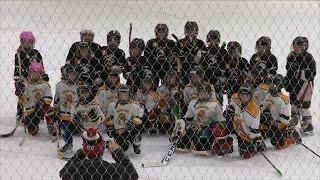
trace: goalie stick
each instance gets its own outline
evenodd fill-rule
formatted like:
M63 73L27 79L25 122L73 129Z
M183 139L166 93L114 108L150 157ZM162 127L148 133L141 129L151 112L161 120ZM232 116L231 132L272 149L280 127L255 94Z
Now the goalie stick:
M169 162L169 161L173 155L177 146L177 144L178 143L174 142L172 144L171 142L171 146L170 144L169 150L165 155L161 161L156 162L152 162L142 163L142 167L146 168L155 167L161 167L166 166Z
M15 132L19 126L19 123L16 123L16 125L14 129L9 133L5 134L1 134L0 137L3 138L9 137L14 135Z

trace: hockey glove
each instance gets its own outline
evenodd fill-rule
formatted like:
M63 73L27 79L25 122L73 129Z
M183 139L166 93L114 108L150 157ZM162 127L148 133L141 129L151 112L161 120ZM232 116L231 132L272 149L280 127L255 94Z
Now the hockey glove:
M98 117L97 113L95 109L91 109L89 113L88 112L88 116L93 122L97 120L98 118Z
M135 126L133 120L130 120L130 122L129 120L125 126L125 130L126 129L129 131L133 130Z
M15 84L15 89L16 87L15 94L17 96L18 96L22 95L25 90L25 86L23 82L21 81L17 81Z
M266 146L264 142L261 137L257 137L259 138L255 138L254 141L254 142L257 152L262 152L266 150Z

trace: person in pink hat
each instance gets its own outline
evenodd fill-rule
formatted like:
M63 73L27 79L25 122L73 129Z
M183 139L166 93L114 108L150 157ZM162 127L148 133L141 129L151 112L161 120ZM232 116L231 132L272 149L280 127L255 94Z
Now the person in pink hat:
M103 139L100 133L96 129L90 128L82 134L83 142L83 149L79 149L77 152L60 171L59 175L62 180L85 180L89 179L100 180L104 179L113 180L134 180L138 179L138 175L136 170L128 157L124 153L118 144L111 140L106 143L108 143L108 147L111 153L115 163L111 163L106 161L102 158L104 151L106 142Z
M15 86L15 93L16 95L20 94L24 86L24 82L25 82L27 78L29 73L28 68L33 60L39 63L43 66L43 62L42 57L39 51L35 49L34 48L36 39L34 35L31 31L22 31L20 35L20 44L15 55L15 65L13 78ZM20 121L22 116L22 109L23 109L22 105L18 103L17 108L17 121ZM42 79L46 81L49 81L48 75L43 71L41 75L42 75Z

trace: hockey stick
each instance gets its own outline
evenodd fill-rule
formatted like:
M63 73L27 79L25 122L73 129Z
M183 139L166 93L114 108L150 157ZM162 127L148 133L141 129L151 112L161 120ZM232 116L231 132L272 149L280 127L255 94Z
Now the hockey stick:
M301 145L311 152L320 158L320 155L315 152L308 147L304 144L300 142L297 143Z
M177 146L177 143L171 143L169 150L165 155L161 161L155 162L142 163L142 167L146 168L155 167L161 167L166 166L169 162L169 161L173 155Z
M129 30L129 45L131 41L132 31L132 23L130 23Z
M13 136L16 130L19 126L19 123L16 123L16 125L14 129L9 133L5 134L1 134L0 137L0 138L4 138L8 137Z
M179 41L178 37L174 34L171 34L172 36L176 41L177 43Z
M59 127L56 122L55 124L54 122L54 127L56 131L56 137L57 135L56 144L57 154L57 158L61 160L63 159L62 154L60 150L60 138Z
M277 172L281 177L282 175L281 171L277 168L275 166L266 156L263 152L260 152L263 156L269 163Z
M177 72L180 73L181 71L181 59L178 57L176 57L177 65ZM179 39L176 35L172 33L171 36L172 34L172 36L176 41L178 44Z

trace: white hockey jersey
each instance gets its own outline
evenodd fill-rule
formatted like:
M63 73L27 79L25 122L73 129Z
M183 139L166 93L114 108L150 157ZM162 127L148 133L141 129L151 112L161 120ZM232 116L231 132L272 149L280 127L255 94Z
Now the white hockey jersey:
M129 103L122 105L120 103L116 102L111 102L108 108L107 114L107 118L112 120L114 124L114 128L116 129L120 129L125 128L125 127L128 122L129 121L134 118L142 118L144 113L143 109L139 106L137 102L133 101L130 101Z
M25 83L25 89L23 93L19 98L19 102L23 104L24 108L24 114L25 116L29 116L33 111L34 113L34 108L37 103L43 100L45 104L46 104L50 105L52 101L52 94L51 87L48 82L42 81L38 83L33 83L28 81L28 82Z
M224 118L222 109L218 101L216 100L212 100L212 99L205 102L200 102L196 99L193 99L188 106L188 109L184 117L185 118L193 118L196 123L200 124L200 126L208 126L210 123L215 122L221 122L225 121L225 118Z
M78 100L77 90L78 86L79 85L73 84L67 84L66 82L62 81L60 81L60 82L56 84L54 100L54 108L59 110L59 116L61 120L67 121L71 121L72 119L72 113L71 115L72 108L74 108L75 107Z
M110 103L117 100L118 96L118 88L122 85L119 83L114 87L116 88L112 89L108 87L104 86L100 88L98 93L96 97L97 101L98 100L100 105L103 112L103 113L107 114L108 107Z
M256 88L256 89L253 96L254 96L254 97L257 101L258 105L261 107L263 104L265 98L268 93L268 84L262 83Z
M104 121L105 117L98 102L95 100L92 101L86 104L77 103L77 105L73 108L72 112L72 116L73 116L79 113L81 114L82 120L81 122L84 127L85 128L87 129L92 128L97 129L100 123ZM92 110L96 112L97 118L95 119L91 119L89 116L90 111L92 111Z
M149 112L158 107L158 96L157 92L153 91L149 92L143 92L139 89L136 93L134 97L134 100L138 102L141 106L142 108L147 110L147 112Z
M264 101L264 107L268 107L271 113L272 119L277 121L281 121L287 125L289 123L291 112L290 100L288 95L285 95L282 91L275 96L270 95L272 94L267 94L267 95Z
M248 136L251 139L261 136L261 133L255 133L251 130L258 130L260 125L260 111L259 106L254 98L252 98L248 104L243 108L241 106L240 99L237 93L232 95L230 105L232 105L235 109L234 122L233 120L234 128L235 130L238 135L241 134L245 133L244 136Z
M187 104L189 104L191 100L196 99L198 96L198 92L197 87L190 82L190 84L189 82L183 91L184 98L184 102ZM216 98L214 87L210 84L212 91L210 94L210 98L214 99L215 98ZM204 82L204 84L209 84L208 82Z

